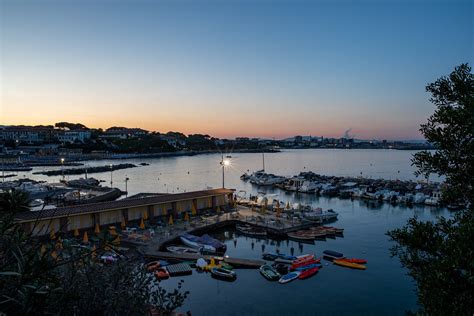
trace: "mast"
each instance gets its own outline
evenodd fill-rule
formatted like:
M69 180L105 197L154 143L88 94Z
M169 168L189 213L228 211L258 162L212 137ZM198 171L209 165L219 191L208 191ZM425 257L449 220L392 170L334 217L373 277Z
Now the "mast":
M264 151L262 151L262 155L263 167L263 172L265 172L265 162Z

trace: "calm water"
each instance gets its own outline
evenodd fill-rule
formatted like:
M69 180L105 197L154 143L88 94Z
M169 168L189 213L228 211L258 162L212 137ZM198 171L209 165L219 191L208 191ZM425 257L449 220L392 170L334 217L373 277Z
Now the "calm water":
M347 269L330 264L325 266L316 276L304 281L297 280L285 285L267 281L255 270L237 270L238 278L232 283L215 280L208 274L195 273L185 278L184 288L192 293L181 311L191 310L194 315L319 315L347 315L351 314L370 315L399 315L410 309L416 308L416 297L413 283L400 266L398 259L389 257L390 244L385 235L387 230L402 226L414 214L425 220L433 219L438 215L448 215L447 210L428 207L407 208L383 204L375 206L359 201L319 198L313 195L291 194L272 189L267 190L280 195L280 201L301 201L325 208L332 208L340 214L339 219L334 225L345 229L344 238L330 239L326 241L317 241L312 245L289 241L256 240L251 238L236 236L232 230L215 233L217 237L226 239L229 255L246 258L261 258L262 252L274 252L278 249L284 253L314 253L320 255L325 248L343 252L346 256L366 258L369 262L367 271ZM304 171L312 171L326 175L353 176L361 175L374 178L403 179L415 179L410 161L413 152L389 150L290 150L279 153L265 154L266 172L289 176ZM180 192L221 186L220 155L201 155L192 157L182 157L142 160L126 160L133 163L148 162L149 166L123 170L113 171L113 185L125 189L124 177L130 177L128 187L130 194L141 192ZM226 186L255 193L260 189L242 181L238 178L244 171L262 169L262 154L232 154L232 166L226 170ZM19 173L40 180L57 181L61 177L48 177ZM110 173L100 173L91 176L110 182ZM162 283L167 287L174 287L179 279L174 278ZM90 166L119 163L119 161L89 162ZM35 171L53 169L35 167Z

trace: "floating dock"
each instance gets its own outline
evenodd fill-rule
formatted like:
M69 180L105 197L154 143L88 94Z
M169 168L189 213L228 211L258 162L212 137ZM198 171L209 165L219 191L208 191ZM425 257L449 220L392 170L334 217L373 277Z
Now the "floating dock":
M179 263L177 264L168 265L165 267L171 277L172 276L177 276L188 275L192 274L192 269L189 264L185 263Z
M167 252L155 251L147 249L143 253L144 257L151 259L163 259L169 261L195 261L200 258L203 258L209 261L212 258L217 257L210 255L192 254L188 253L183 254L179 254ZM243 268L256 269L265 264L266 262L262 260L245 259L228 257L223 257L223 261L231 265L236 268Z

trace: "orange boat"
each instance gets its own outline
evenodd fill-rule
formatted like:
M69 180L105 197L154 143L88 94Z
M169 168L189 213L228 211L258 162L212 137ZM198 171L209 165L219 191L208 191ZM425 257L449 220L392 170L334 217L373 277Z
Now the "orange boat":
M149 272L153 272L157 270L159 267L160 269L160 262L158 261L153 261L149 263L146 266L147 271Z
M339 259L339 260L348 262L353 263L362 264L366 264L367 262L368 261L364 259L352 258L342 258L344 259Z

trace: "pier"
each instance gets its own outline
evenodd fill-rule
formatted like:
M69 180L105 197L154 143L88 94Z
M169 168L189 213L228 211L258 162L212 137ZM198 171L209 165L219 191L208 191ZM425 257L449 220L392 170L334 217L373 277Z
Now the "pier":
M149 241L145 243L139 242L136 243L137 249L145 258L152 259L162 259L172 261L194 261L200 258L204 258L209 261L215 255L189 254L178 254L165 251L166 246L175 243L180 243L179 236L184 233L196 235L201 235L213 230L219 229L230 226L233 227L238 224L244 224L265 229L268 235L275 238L287 238L287 233L304 229L317 225L316 223L303 220L293 220L281 218L275 219L275 215L271 212L266 215L258 214L258 217L249 208L242 206L237 206L236 211L220 215L216 215L203 219L195 218L188 222L180 222L157 231L155 236ZM257 268L266 263L261 260L253 260L237 258L223 257L225 262L239 268ZM128 243L127 238L122 241Z

